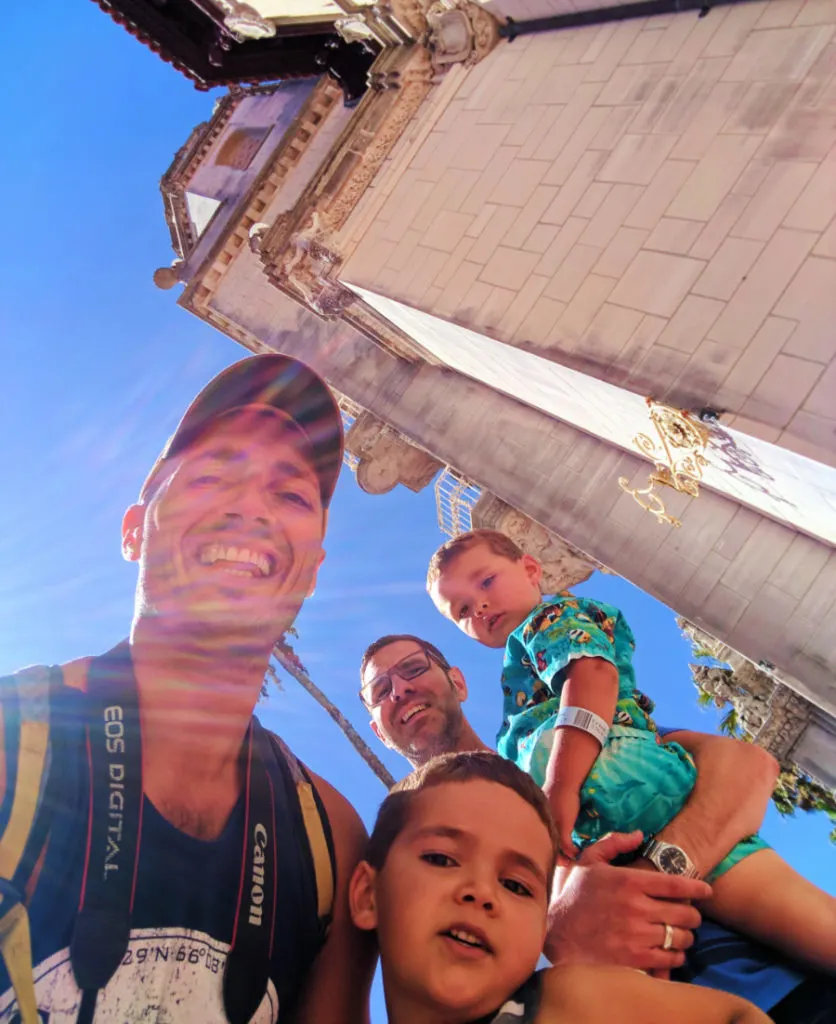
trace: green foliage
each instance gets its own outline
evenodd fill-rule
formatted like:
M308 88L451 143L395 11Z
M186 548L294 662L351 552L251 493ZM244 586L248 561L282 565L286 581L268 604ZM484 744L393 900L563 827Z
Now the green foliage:
M718 728L721 733L734 738L741 738L742 734L742 729L740 722L739 714L736 708L732 707L725 715L719 724Z
M824 787L794 766L786 765L781 771L772 795L772 801L781 815L792 817L799 810L809 813L818 812L826 814L833 826L829 834L830 841L836 846L836 793ZM753 738L743 732L738 710L732 705L719 723L718 732L751 743ZM698 691L697 702L700 707L709 707L713 705L719 708L729 707L731 702L703 690L695 680ZM712 661L719 666L711 651L692 641L692 650L695 658ZM734 675L729 668L729 676Z
M836 793L826 788L795 767L790 766L784 768L779 775L772 798L777 809L783 816L794 816L797 809L806 812L821 812L826 814L833 825L829 835L830 841L836 845Z
M714 659L714 655L712 651L694 642L692 644L692 653L695 658L702 659Z

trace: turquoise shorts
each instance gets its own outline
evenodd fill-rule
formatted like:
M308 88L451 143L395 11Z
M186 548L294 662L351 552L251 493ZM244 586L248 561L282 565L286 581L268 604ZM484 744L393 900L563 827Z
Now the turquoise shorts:
M658 833L681 811L695 785L697 774L693 759L683 747L674 742L663 742L656 732L613 724L606 741L581 790L581 810L572 836L580 848L588 846L610 832L628 832L640 829L647 839ZM555 730L545 722L525 768L542 787ZM769 846L755 834L737 844L707 877L710 882L751 854Z

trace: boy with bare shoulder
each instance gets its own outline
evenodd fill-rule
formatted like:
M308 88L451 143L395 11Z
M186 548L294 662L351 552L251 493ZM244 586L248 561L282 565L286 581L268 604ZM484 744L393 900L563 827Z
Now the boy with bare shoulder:
M365 858L356 869L349 885L352 917L358 928L377 932L389 1024L584 1024L602 1021L619 1024L757 1024L769 1019L748 1002L724 993L654 979L625 968L561 967L535 971L547 929L547 911L558 842L547 800L535 782L512 763L490 752L448 754L431 760L394 787L380 809Z

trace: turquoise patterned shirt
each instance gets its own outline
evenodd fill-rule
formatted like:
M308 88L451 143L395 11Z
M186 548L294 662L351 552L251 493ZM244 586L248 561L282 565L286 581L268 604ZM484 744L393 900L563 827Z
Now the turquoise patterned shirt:
M651 717L654 706L649 698L637 690L632 662L635 644L632 632L621 612L615 607L566 593L541 603L507 639L501 683L504 699L503 721L497 738L498 752L527 771L532 751L543 727L551 723L559 710L561 693L572 660L582 657L604 658L617 668L619 681L618 696L613 724L654 732L657 728Z

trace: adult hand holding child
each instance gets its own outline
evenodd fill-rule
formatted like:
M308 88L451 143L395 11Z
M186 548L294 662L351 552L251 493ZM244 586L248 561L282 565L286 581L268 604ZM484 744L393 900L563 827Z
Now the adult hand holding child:
M613 869L610 862L620 855L633 852L642 842L641 832L611 834L584 850L577 863L557 871L549 914L549 928L544 953L555 964L609 964L649 971L666 971L681 966L685 960L684 951L693 944L692 932L701 922L700 912L687 901L703 899L710 895L710 887L702 881L630 868ZM663 949L666 923L674 931L671 949Z
M549 910L544 952L557 966L576 971L582 990L595 972L595 1008L600 1020L615 1020L613 1014L627 1012L625 999L605 983L614 970L629 977L631 987L661 984L637 971L655 974L679 967L679 979L698 983L684 989L701 1024L707 1020L699 989L714 988L750 998L780 1024L822 1024L832 1018L834 1003L830 981L705 918L689 902L711 900L712 889L700 881L663 871L645 856L626 868L609 863L621 855L639 851L640 833L603 835L567 868L559 868ZM367 647L361 663L361 697L376 737L419 768L438 754L490 750L463 713L469 690L465 677L431 642L412 634L382 636ZM697 767L696 785L678 816L657 834L657 839L686 848L700 873L709 870L736 842L759 827L778 767L764 750L733 739L659 727L660 739L679 744L692 755ZM732 1020L763 1020L762 1015L738 1005ZM681 1020L664 998L658 1007L663 1021ZM501 826L493 808L488 816L489 830L495 833ZM641 1024L652 1021L640 994ZM567 1016L577 1024L588 1018L588 1013ZM676 991L676 986L661 985L662 992ZM699 927L692 943L690 929ZM506 682L503 691L515 692Z

